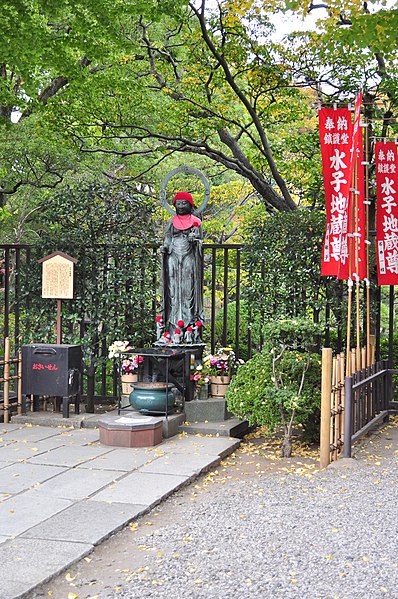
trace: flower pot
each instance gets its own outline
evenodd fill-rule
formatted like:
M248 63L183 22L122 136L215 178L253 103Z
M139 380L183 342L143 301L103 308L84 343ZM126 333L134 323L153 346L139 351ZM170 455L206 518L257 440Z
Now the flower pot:
M129 398L130 405L135 409L143 413L155 413L166 414L166 399L167 401L167 412L170 413L174 410L174 403L175 399L172 391L174 385L161 382L157 383L143 383L141 382L134 385L133 391L130 393Z
M138 374L124 374L121 376L122 390L122 395L128 395L131 393L132 389L131 384L138 381Z
M221 398L225 397L230 381L230 375L224 376L209 376L210 382L210 393L211 397L221 397Z
M207 400L209 395L209 386L208 384L204 384L200 386L200 388L197 397L198 400Z

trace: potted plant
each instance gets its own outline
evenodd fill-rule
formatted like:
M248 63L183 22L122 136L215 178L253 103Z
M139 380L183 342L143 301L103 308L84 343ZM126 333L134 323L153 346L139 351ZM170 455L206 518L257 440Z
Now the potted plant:
M214 355L207 355L203 360L204 368L205 372L209 379L210 383L210 392L212 397L220 397L224 398L229 385L231 376L237 369L241 361L237 360L233 348L227 347L218 349Z
M123 356L123 353L132 349L128 341L114 341L108 348L109 358L114 359L119 358L122 353L122 358L120 364L120 374L122 386L122 395L128 395L131 390L131 384L138 381L138 370L139 366L143 361L143 357L137 355Z

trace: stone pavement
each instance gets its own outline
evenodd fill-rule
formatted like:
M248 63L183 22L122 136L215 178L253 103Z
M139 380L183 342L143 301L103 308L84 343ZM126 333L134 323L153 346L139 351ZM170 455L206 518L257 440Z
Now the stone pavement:
M27 597L34 588L58 574L91 552L95 546L134 519L148 511L174 491L192 481L202 472L212 467L238 447L240 440L235 438L198 436L182 434L165 440L154 448L119 448L99 444L99 429L43 426L18 423L0 424L0 599L13 599Z

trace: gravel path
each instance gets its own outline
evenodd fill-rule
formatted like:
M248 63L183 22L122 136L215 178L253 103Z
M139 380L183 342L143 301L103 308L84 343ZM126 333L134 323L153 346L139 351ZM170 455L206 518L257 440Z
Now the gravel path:
M358 458L317 473L303 466L293 474L285 473L282 466L274 473L266 475L254 472L236 476L218 473L206 478L215 482L200 491L201 501L189 501L186 490L178 493L167 502L183 515L166 526L134 538L134 542L143 553L143 565L135 571L127 574L121 588L107 596L119 599L168 598L237 599L251 597L269 599L355 599L398 598L398 468L398 436L391 426L360 450Z

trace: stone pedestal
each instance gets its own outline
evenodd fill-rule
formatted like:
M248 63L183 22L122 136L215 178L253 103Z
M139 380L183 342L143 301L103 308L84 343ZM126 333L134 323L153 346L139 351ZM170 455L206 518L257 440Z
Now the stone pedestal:
M122 447L148 447L158 445L162 440L162 419L154 417L138 415L139 414L127 415L113 415L107 415L100 419L99 424L99 430L100 442L106 445Z
M223 421L231 417L233 415L227 410L225 398L215 398L211 397L206 400L198 400L185 403L185 412L186 420L190 422L194 422L198 421L205 422Z

